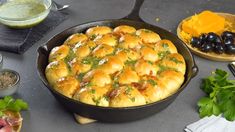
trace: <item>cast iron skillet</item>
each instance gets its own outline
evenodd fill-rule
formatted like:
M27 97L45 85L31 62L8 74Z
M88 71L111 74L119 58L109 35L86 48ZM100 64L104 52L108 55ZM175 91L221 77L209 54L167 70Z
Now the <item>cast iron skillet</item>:
M194 61L194 59L188 48L185 45L177 36L159 27L155 26L145 23L140 19L139 14L139 9L142 4L144 0L136 0L135 6L131 13L126 17L122 19L118 20L105 20L90 22L72 27L67 29L51 38L45 45L38 48L37 67L38 73L41 79L44 84L51 92L58 101L66 108L71 112L76 113L85 117L95 119L104 122L121 122L132 121L147 117L156 113L166 108L169 104L173 102L178 95L187 85L190 81L197 73L198 69ZM103 107L95 106L83 103L69 98L64 96L56 91L51 87L49 85L47 80L45 76L45 69L48 63L48 57L51 50L54 47L62 44L69 35L79 32L85 32L89 28L98 25L103 25L107 26L114 27L121 25L129 25L135 27L136 29L145 28L154 31L159 34L161 38L170 40L174 43L177 48L179 53L183 56L186 62L186 69L185 80L181 87L176 93L162 100L149 104L141 106L127 107L121 108Z

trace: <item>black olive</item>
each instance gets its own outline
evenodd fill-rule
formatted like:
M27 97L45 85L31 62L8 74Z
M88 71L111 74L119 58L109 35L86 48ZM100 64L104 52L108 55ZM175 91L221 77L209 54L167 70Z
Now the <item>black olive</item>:
M226 48L226 53L229 54L235 54L235 44L230 44L232 45L227 45Z
M199 38L196 37L192 37L191 42L190 42L192 46L193 47L197 47L198 49L201 45Z
M221 36L223 40L231 38L229 39L233 39L235 36L235 34L232 32L228 31L224 31Z
M206 41L209 42L213 42L211 43L216 42L217 39L220 39L220 37L216 34L212 32L208 33L207 36Z
M201 44L205 43L207 38L207 34L201 34L199 37Z
M215 41L214 43L218 44L222 44L222 41L220 37L218 36Z
M204 52L208 52L212 50L213 48L212 49L212 44L210 43L205 43L201 45L200 50Z
M225 49L223 45L221 44L215 44L214 51L215 53L222 54L223 53Z
M228 38L224 40L224 45L227 46L225 45L230 45L234 43L234 39L232 39Z

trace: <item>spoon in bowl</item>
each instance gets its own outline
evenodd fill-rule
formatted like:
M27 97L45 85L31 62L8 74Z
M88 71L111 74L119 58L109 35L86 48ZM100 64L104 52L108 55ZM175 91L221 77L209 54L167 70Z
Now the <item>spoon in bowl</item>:
M65 9L69 7L70 5L65 4L67 5L61 5L57 3L54 1L52 3L52 9L56 11L60 11Z

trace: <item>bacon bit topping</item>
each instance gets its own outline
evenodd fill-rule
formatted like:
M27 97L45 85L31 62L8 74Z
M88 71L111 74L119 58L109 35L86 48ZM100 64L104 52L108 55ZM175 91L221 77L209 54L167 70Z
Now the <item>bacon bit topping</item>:
M109 94L110 99L111 98L115 98L118 94L119 95L121 90L119 89L121 88L119 88L112 90Z

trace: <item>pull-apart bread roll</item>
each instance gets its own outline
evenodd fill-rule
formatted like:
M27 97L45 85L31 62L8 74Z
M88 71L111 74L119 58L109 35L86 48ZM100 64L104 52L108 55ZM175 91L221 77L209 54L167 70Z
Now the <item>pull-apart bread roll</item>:
M114 33L117 34L121 35L122 34L128 34L126 33L130 34L134 34L136 31L137 30L133 27L126 25L123 25L119 26L115 28L114 29Z
M77 89L78 91L80 84L79 86L79 82L75 77L71 76L67 76L67 77L60 78L55 84L54 88L59 92L64 95L68 97L72 98L72 97L75 93Z
M46 73L46 77L49 83L49 84L54 85L55 82L61 78L67 76L69 74L69 70L65 62L63 61L56 61L49 63L46 68L45 75Z
M123 86L113 90L114 91L111 91L109 96L110 96L111 100L110 98L110 106L113 107L126 107L142 105L146 104L146 101L143 95L135 88L131 86L127 85L128 86Z
M45 71L46 76L49 83L55 90L66 96L87 104L108 107L127 107L143 105L161 100L175 93L181 86L184 81L184 76L186 69L186 64L184 58L177 51L177 49L173 43L169 40L163 39L155 32L148 29L135 29L134 27L127 25L121 25L113 28L106 26L97 26L89 28L83 33L77 33L70 35L63 45L53 48L49 56L49 63Z
M88 40L88 38L85 34L79 33L75 33L77 34L74 34L68 37L68 38L64 43L64 45L69 45L67 46L73 47L77 44L82 43Z

